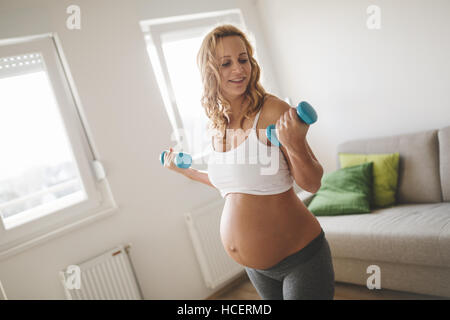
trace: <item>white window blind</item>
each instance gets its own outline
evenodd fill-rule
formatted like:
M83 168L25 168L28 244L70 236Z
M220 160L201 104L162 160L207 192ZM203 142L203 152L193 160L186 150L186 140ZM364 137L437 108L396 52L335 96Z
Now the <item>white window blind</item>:
M39 52L35 52L27 54L5 57L0 58L0 79L30 73L44 70L44 66L42 57Z

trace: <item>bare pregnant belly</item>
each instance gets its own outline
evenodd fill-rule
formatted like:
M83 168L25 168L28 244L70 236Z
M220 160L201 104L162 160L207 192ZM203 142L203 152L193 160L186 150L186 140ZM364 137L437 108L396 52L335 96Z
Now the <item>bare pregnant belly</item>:
M320 234L321 228L319 223L315 217L305 206L292 189L276 195L266 195L262 196L238 193L234 193L227 195L221 219L220 232L223 245L226 251L237 263L251 268L264 269L271 267L289 255L294 253L301 249Z

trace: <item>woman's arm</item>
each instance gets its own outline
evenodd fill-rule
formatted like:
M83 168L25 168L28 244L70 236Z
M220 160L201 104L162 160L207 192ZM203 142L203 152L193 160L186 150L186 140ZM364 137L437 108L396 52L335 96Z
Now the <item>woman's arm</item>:
M301 147L296 150L290 150L285 148L281 146L283 153L288 155L286 158L292 174L297 184L303 189L312 193L316 193L321 186L321 179L323 175L323 168L314 155L308 144L305 139L305 144Z
M173 161L176 154L171 147L170 150L164 154L164 167L181 174L192 180L200 182L212 187L215 188L215 186L210 182L207 171L201 171L190 167L186 169L178 168Z
M290 107L287 103L277 98L272 100L270 107L267 111L266 120L272 123L277 122L277 129L281 121L282 127L278 130L281 134L280 129L284 131L286 142L281 140L282 137L278 137L282 144L280 148L285 157L292 176L299 187L312 193L317 192L321 186L321 179L323 175L323 168L313 153L307 142L305 126L298 118L295 108ZM303 139L300 135L303 133L305 135Z
M202 183L212 187L215 188L215 186L210 182L207 171L203 171L192 168L187 168L189 169L181 169L184 171L180 173L182 173L187 177L191 179Z

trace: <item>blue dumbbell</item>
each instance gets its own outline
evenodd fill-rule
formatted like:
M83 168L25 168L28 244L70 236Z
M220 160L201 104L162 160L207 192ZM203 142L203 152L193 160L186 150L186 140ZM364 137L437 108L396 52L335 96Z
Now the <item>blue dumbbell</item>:
M317 120L317 114L314 109L310 104L305 101L301 101L298 105L296 109L297 110L297 114L302 121L309 125L315 123ZM266 130L266 134L271 144L279 147L281 144L277 138L276 133L275 126L276 128L275 124L272 124L268 126Z
M192 163L192 158L189 154L180 152L180 153L177 154L174 160L175 163L177 167L184 169L186 169L190 167ZM164 156L166 152L167 151L163 151L160 156L160 161L163 166L164 164Z

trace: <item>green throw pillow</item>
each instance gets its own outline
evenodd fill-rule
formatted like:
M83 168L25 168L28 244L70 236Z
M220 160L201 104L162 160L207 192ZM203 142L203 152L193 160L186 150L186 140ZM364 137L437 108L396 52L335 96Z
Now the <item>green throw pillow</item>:
M341 168L357 165L366 162L373 162L373 201L374 199L373 207L378 208L394 205L396 202L396 196L398 177L399 153L385 154L359 154L339 153Z
M373 177L373 162L358 165L345 168L326 174L322 177L321 186L308 206L308 209L317 216L322 216L363 213L370 213L370 205L372 193Z

